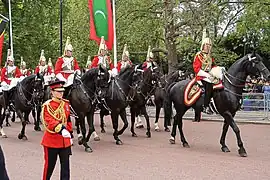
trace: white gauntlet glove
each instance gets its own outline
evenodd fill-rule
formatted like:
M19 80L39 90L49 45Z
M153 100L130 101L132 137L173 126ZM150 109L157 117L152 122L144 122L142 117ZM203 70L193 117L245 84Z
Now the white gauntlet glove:
M69 133L70 132L65 129L63 129L61 133L64 138L71 138L71 134Z
M202 70L200 70L197 75L199 76L203 76L209 78L211 75L208 73Z

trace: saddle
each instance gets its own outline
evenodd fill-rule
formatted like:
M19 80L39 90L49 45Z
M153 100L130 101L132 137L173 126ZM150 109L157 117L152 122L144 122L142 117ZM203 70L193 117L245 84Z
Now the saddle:
M196 80L196 78L193 78L187 85L185 88L184 93L184 101L185 105L190 106L194 104L198 99L201 96L202 90Z

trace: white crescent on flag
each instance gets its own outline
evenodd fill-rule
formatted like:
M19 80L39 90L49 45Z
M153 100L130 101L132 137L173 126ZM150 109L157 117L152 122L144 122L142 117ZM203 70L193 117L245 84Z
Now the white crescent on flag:
M101 14L104 18L105 20L106 18L105 13L103 11L99 10L98 9L95 13L95 17L97 14Z

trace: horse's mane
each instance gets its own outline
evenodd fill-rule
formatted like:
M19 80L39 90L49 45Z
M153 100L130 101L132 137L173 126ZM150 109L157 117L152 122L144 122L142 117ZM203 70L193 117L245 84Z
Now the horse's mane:
M88 70L81 78L82 82L83 81L87 79L93 79L91 78L95 77L99 70L99 68L92 68Z
M122 71L120 71L118 76L120 77L125 76L128 72L129 74L130 70L133 70L133 67L131 66L127 66L129 67L126 67L122 69L120 70Z
M28 76L24 78L21 82L22 85L28 85L29 83L30 82L38 76L34 74L29 76Z

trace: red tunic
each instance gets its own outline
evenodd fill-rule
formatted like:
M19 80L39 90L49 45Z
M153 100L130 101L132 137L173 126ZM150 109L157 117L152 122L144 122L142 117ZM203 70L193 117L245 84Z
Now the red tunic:
M29 69L23 69L25 70L21 69L21 72L23 76L30 76L31 74L31 70Z
M98 56L94 56L94 60L93 58L91 68L97 68L99 64L99 60ZM109 56L107 56L108 58L106 64L106 68L112 70L114 67L113 63Z
M118 61L117 65L117 69L119 73L120 72L122 68L122 61ZM129 60L126 62L131 66L132 66L132 62Z
M56 76L59 73L61 73L65 79L68 79L69 75L73 74L73 71L80 70L80 68L76 59L74 57L70 64L70 67L66 66L63 67L64 62L64 58L67 58L65 57L59 57L57 61L56 62L55 67L55 71L54 69ZM71 71L69 72L66 71ZM67 72L64 72L65 71Z
M208 72L214 67L216 66L215 63L214 57L213 59L212 57L210 62L207 62L207 59L205 59L203 53L201 51L197 53L194 59L193 63L193 67L196 77L197 80L201 80L205 78L206 77L202 77L197 75L200 70L202 70Z
M20 69L16 66L15 66L14 70L10 72L7 71L7 67L4 67L1 72L1 82L4 81L8 84L10 85L10 83L13 77L14 78L20 78L22 75Z
M51 148L65 148L71 146L70 138L65 138L59 133L55 132L55 129L57 125L62 124L64 125L66 129L70 132L72 132L72 123L68 117L70 116L70 105L68 100L59 100L54 98L50 100L49 100L43 104L42 111L42 116L44 124L46 124L45 127L44 135L41 143L42 145ZM53 111L58 108L61 103L64 103L63 108L65 118L58 120L56 119L51 115L53 114L57 117L59 118L59 114L63 114L60 111L57 115L57 113L52 112L52 114L49 111L50 107Z
M45 69L44 75L51 75L52 71L51 67L46 65L44 66L46 66ZM40 66L37 66L35 70L35 74L40 73Z

